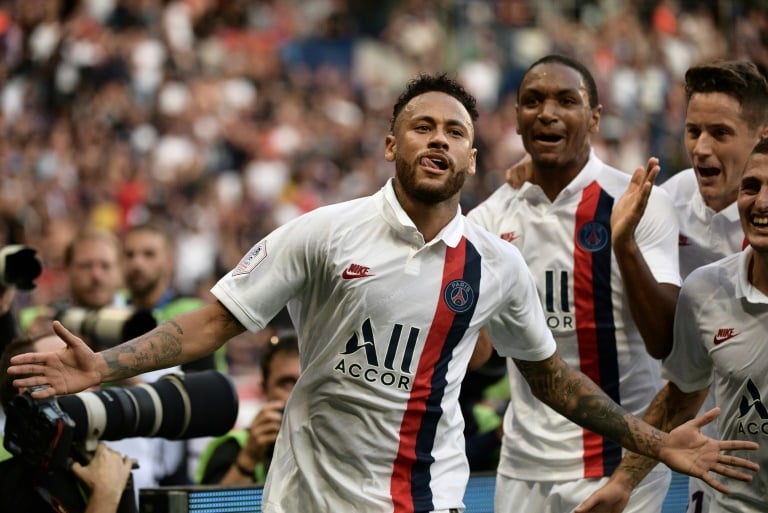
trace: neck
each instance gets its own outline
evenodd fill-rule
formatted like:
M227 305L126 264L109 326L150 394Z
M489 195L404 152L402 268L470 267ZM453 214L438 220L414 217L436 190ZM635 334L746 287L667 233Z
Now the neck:
M764 294L768 295L768 254L760 253L753 251L748 264L748 280L755 288Z
M157 306L163 298L168 289L167 285L162 287L156 287L146 293L140 294L131 293L131 304L137 308L146 309L151 309Z
M417 229L422 235L425 241L428 242L435 238L440 231L455 217L459 202L459 195L457 194L446 200L438 203L428 203L421 201L406 194L395 179L394 184L395 194L401 206L415 225Z
M588 150L581 158L574 162L564 165L532 162L532 173L531 182L541 187L547 197L550 201L554 201L557 196L581 171L588 162L590 154Z

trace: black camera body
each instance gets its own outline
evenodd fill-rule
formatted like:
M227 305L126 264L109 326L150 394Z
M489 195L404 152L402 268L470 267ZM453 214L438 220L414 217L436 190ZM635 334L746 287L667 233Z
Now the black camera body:
M29 465L44 472L56 469L67 470L73 459L87 464L87 456L93 453L99 440L118 440L130 437L160 437L170 439L186 439L204 436L220 436L233 428L238 412L238 399L234 385L226 375L214 370L187 373L168 373L155 382L125 387L106 387L94 392L85 392L44 399L33 399L30 388L14 398L7 412L4 445L9 452L26 460Z
M7 287L14 286L21 290L31 290L35 287L34 280L42 273L42 264L38 257L34 248L22 245L9 245L0 248L0 284Z
M4 444L8 451L24 458L45 473L50 469L67 469L75 425L72 420L60 407L55 398L33 399L29 393L40 387L32 387L22 394L15 397L9 410L6 422Z

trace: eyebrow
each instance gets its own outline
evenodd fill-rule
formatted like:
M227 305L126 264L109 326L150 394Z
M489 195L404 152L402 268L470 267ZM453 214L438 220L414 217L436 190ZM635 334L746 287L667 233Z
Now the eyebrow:
M437 124L436 120L433 116L427 115L422 115L411 118L410 122L415 123L421 121L426 121L432 124ZM466 122L459 119L449 119L444 123L451 126L459 126L464 128L469 129L470 126Z

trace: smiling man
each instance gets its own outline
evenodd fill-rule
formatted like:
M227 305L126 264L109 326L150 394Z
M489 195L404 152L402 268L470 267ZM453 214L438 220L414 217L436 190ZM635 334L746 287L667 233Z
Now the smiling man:
M707 509L710 513L762 513L768 510L768 221L768 139L763 139L754 148L738 181L737 206L742 228L749 245L746 249L693 271L684 281L675 320L674 347L664 363L665 376L670 381L652 402L647 420L667 430L694 416L708 395L708 389L713 388L715 401L723 410L717 426L719 434L757 442L761 449L749 458L762 466L751 483L737 483L728 496L709 489ZM592 496L578 509L578 513L620 512L633 486L656 463L630 453L607 485ZM691 501L688 512L701 511L702 502Z
M505 240L514 232L513 244L520 250L534 276L548 324L567 363L590 376L612 398L639 416L663 384L656 350L671 346L673 316L680 282L677 251L678 232L671 201L665 193L651 184L659 170L656 159L649 159L646 169L638 168L633 177L602 162L592 150L590 137L598 132L601 112L595 80L582 64L564 56L549 55L529 66L518 87L517 126L530 159L531 176L518 190L505 183L488 200L469 213L469 217ZM622 458L621 446L587 431L534 399L529 386L510 360L509 369L511 399L504 418L504 434L496 488L496 512L569 512L608 479ZM627 511L642 513L659 511L670 476L661 466L639 486Z

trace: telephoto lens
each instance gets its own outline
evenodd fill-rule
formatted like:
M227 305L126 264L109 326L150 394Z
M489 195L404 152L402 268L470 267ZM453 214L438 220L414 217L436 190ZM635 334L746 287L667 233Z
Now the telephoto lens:
M94 392L85 392L57 397L60 407L75 423L73 441L94 440L118 440L130 437L160 437L170 439L185 439L203 436L218 436L226 433L234 426L238 412L238 399L235 387L228 376L214 370L207 370L188 373L168 373L155 382L125 387L107 387Z

